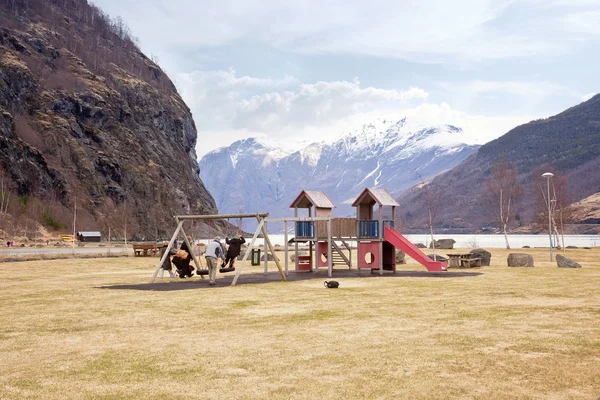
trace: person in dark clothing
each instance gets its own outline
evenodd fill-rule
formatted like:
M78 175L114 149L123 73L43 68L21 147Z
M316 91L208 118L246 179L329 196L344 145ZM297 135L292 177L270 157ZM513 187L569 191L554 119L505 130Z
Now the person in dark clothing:
M246 242L244 238L237 235L235 235L230 239L226 237L226 243L229 245L223 265L223 267L228 265L228 267L234 267L235 259L240 255L241 249L241 245Z
M184 260L178 257L174 257L173 262L177 268L177 272L181 278L187 277L192 277L194 269L189 263L193 260L192 255L185 241L181 245L180 250L186 251L188 255ZM192 239L190 235L186 238L191 242Z
M172 271L171 256L176 255L176 251L173 247L169 252L169 254L165 259L161 267L161 278L164 273L164 271L168 271L170 276L174 278L174 275ZM168 248L169 242L164 241L162 249L161 247L160 256L162 258Z

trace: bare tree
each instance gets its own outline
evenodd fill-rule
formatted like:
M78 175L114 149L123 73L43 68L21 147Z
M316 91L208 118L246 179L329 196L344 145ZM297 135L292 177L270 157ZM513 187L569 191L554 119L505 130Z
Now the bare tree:
M137 228L135 219L133 214L134 208L132 204L126 200L117 206L115 211L115 215L120 226L124 239L126 246L127 244L128 230L130 233Z
M0 170L0 214L7 214L10 200L10 194L8 188L8 183L2 170Z
M522 199L523 191L522 185L518 182L518 171L505 160L502 159L492 166L491 174L486 183L487 193L483 196L486 196L488 205L491 212L503 232L505 239L506 248L510 249L507 233L508 228L510 224L514 220L517 213L519 201Z
M571 203L571 197L569 187L569 179L553 168L545 168L544 171L548 171L555 174L551 181L551 186L550 199L547 198L547 188L543 181L538 181L539 191L540 194L535 202L536 218L537 225L546 229L548 218L548 210L550 207L550 217L552 228L551 234L555 237L556 246L564 248L564 224L572 221L572 212L568 207ZM560 239L562 237L562 246L559 245ZM538 176L538 173L533 176Z

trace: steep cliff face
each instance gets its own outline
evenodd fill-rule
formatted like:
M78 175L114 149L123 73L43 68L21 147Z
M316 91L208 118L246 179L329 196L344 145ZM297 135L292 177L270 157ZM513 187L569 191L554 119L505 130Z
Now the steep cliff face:
M68 226L65 216L74 206L75 198L80 212L81 229L102 228L121 209L120 219L130 219L140 235L162 235L173 226L172 215L184 213L216 213L215 202L200 180L195 151L197 132L190 112L172 83L159 67L139 51L125 25L119 20L112 20L84 0L54 1L0 2L0 165L0 169L15 197L41 199L45 208L44 212Z

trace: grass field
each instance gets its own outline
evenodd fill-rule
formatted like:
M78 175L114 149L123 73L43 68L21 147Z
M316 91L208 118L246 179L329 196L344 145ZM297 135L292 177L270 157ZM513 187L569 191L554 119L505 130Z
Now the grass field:
M0 398L106 398L187 398L240 399L285 398L303 399L326 398L493 398L598 399L600 393L600 249L571 251L567 254L584 265L581 270L560 269L548 261L547 249L526 249L536 258L535 268L506 268L506 250L493 250L492 267L436 274L416 273L425 269L409 261L396 276L339 278L340 290L323 289L324 271L311 280L245 285L243 274L237 287L208 287L207 280L193 279L193 283L169 279L147 290L155 259L139 258L38 261L0 264L0 372Z

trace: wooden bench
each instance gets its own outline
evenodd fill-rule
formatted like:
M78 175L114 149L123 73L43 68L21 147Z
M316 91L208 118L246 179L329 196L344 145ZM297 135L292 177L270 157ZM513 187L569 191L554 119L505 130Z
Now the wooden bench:
M158 245L154 244L132 244L133 249L135 257L142 256L146 257L151 256L155 256L159 253L159 249Z
M461 266L462 268L466 268L481 267L481 258L464 258L460 260L461 262Z
M474 254L470 253L456 253L452 254L447 254L449 258L448 268L464 268L481 267L481 258L477 258Z

